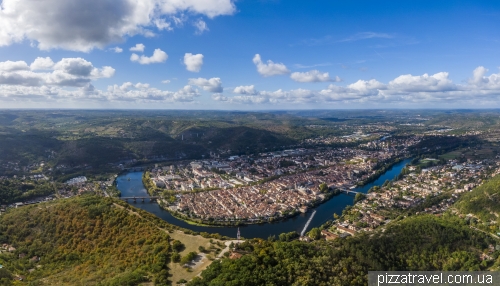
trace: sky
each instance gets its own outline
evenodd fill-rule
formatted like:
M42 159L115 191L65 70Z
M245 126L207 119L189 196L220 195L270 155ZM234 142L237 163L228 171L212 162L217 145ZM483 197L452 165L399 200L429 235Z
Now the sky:
M171 109L268 110L287 109L456 108L500 108L500 1L400 1L320 0L310 1L274 0L2 0L0 6L0 108Z

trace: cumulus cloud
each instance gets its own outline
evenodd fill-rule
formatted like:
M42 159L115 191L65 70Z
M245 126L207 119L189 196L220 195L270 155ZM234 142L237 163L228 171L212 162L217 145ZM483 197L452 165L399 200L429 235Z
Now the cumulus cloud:
M164 19L156 19L154 20L154 24L160 31L163 30L171 31L174 29L171 27L171 23L168 22Z
M216 101L226 101L229 99L221 93L215 93L213 94L212 94L211 98Z
M200 35L201 34L204 32L209 30L207 25L206 22L200 19L194 23L194 25L196 29L196 34Z
M403 75L399 76L389 83L390 88L394 90L411 91L447 91L457 89L454 83L448 78L449 74L446 72L441 72L430 76L427 73L421 76Z
M32 72L22 71L17 72L0 72L0 85L10 85L31 86L39 86L43 81L43 76Z
M285 91L281 89L272 92L268 91L257 91L253 84L248 86L239 86L234 89L233 92L240 95L229 97L224 101L236 103L253 104L273 103L292 102L308 102L310 98L314 97L314 92L309 90L303 89L298 89L289 91Z
M179 19L178 15L200 15L212 18L222 15L232 15L236 10L233 0L92 0L67 0L63 1L55 0L3 0L0 4L0 47L25 40L36 42L40 49L45 50L56 48L87 52L95 48L103 48L110 43L123 41L124 38L140 34L147 36L154 36L153 28L160 30L167 30L171 27L170 22Z
M119 47L115 47L110 49L116 53L120 53L123 52L123 49Z
M87 83L72 90L59 86L47 86L49 85L35 86L7 85L0 84L0 100L5 101L10 101L15 100L47 102L56 101L72 101L77 100L79 104L85 101L104 102L153 102L157 104L161 103L190 102L194 101L196 97L200 96L198 90L188 85L176 91L163 90L150 87L149 84L126 82L120 85L111 85L105 90L96 89L91 83Z
M53 68L54 64L54 63L50 57L44 57L46 58L39 57L38 56L30 66L30 69L34 71L35 70L50 70Z
M240 86L236 87L233 91L234 93L248 95L257 95L258 93L258 91L256 90L254 85L250 85L248 86Z
M63 59L54 65L54 69L57 70L61 70L67 73L72 75L83 76L89 76L93 69L93 65L89 62L82 58L63 58Z
M307 82L339 82L342 80L337 76L331 79L328 72L324 73L319 72L321 71L316 70L312 70L308 72L295 72L291 74L290 78L295 81L304 83Z
M172 81L168 80L162 80L164 81L160 81L165 84L168 84Z
M15 71L24 70L28 70L30 69L26 62L22 61L7 61L3 62L0 62L0 71L10 72Z
M134 84L127 82L125 84L109 86L106 92L100 92L100 96L105 99L111 101L129 101L152 102L157 102L161 101L170 102L189 102L194 100L194 98L200 96L198 90L189 85L187 85L175 92L157 89L158 88L152 88L147 84L140 83Z
M135 86L135 88L140 89L148 89L150 85L146 83L137 83Z
M223 90L222 86L222 82L220 78L212 78L208 79L202 78L190 78L188 84L190 85L194 85L200 87L204 90L210 92L217 93L221 93Z
M133 48L132 46L129 50L131 51L140 52L144 52L145 46L144 44L140 43L136 44Z
M198 54L186 53L184 56L184 64L186 65L186 69L189 71L194 72L198 72L200 71L203 64L203 60L204 56L202 54Z
M284 64L280 63L275 63L269 59L266 64L262 62L260 54L256 54L253 59L253 63L256 65L257 69L258 72L262 75L266 77L277 75L281 75L290 73L290 72Z
M257 91L253 85L236 87L233 92L238 95L225 97L224 101L231 103L252 104L277 104L288 103L292 104L311 103L317 104L341 102L350 103L393 104L399 106L416 103L448 103L467 102L471 104L478 104L478 98L494 102L500 100L500 73L487 75L488 70L483 67L478 67L473 72L467 84L454 84L447 72L440 72L432 75L426 74L414 76L410 74L398 76L387 83L383 83L375 79L367 80L359 80L345 86L330 84L327 88L320 90L297 89L293 90ZM216 100L223 101L218 96Z
M473 75L471 79L469 79L469 83L475 87L490 90L500 89L500 73L496 74L492 74L489 76L485 76L485 75L488 71L489 70L482 66L478 66L473 72Z
M4 62L0 62L0 84L5 85L34 86L40 86L44 85L55 86L60 86L81 87L87 85L92 80L102 78L108 78L113 76L116 70L111 67L105 66L100 69L93 66L92 63L80 58L64 58L55 64L50 57L43 58L39 57L29 66L25 61L12 62L8 61ZM38 70L48 70L52 72L34 72Z
M140 64L145 64L160 63L164 62L168 59L168 55L163 51L160 49L155 49L153 55L149 57L142 55L140 56L134 53L131 55L130 60L133 62L137 62Z

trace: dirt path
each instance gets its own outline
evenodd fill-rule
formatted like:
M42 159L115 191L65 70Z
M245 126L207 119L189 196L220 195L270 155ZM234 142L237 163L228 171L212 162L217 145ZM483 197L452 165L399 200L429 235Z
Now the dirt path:
M225 242L226 248L225 248L221 251L217 257L219 259L223 257L224 253L228 252L230 247L230 244L233 243L235 244L239 242L241 243L245 241L237 240L230 240L232 241L227 241Z

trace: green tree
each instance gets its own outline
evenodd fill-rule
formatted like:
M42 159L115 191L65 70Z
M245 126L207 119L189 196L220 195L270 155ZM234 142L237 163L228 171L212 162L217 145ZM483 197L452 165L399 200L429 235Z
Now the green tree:
M178 240L174 240L172 243L172 248L177 251L179 252L183 250L185 247L183 243Z
M327 184L325 183L323 183L319 185L320 190L323 194L324 193L328 192L329 189Z
M309 231L308 236L311 238L315 240L319 239L321 236L321 230L318 228L313 228Z
M358 193L356 195L355 194L354 203L358 202L366 198L366 195L362 193Z
M189 252L188 254L182 257L180 261L181 263L182 264L186 264L190 262L194 259L196 258L197 254L196 252Z
M173 262L179 262L181 258L181 256L178 252L174 251L175 252L172 252L171 258Z

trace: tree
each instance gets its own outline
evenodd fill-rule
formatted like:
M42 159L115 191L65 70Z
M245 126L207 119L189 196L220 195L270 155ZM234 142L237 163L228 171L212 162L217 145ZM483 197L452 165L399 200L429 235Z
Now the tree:
M321 230L318 228L312 228L310 232L308 234L309 237L315 240L319 239L321 236Z
M192 261L192 260L196 258L197 254L196 252L189 252L187 255L182 257L180 261L182 265L183 264L186 264Z
M181 258L180 254L178 252L174 251L171 256L172 261L175 262L179 262Z
M174 240L172 243L172 248L177 251L182 251L185 247L183 243L178 240Z
M320 190L323 194L324 193L328 192L329 189L327 184L325 183L323 183L319 185Z
M366 195L362 193L357 193L355 196L354 203L358 202L366 198Z

